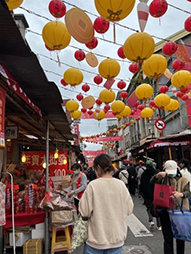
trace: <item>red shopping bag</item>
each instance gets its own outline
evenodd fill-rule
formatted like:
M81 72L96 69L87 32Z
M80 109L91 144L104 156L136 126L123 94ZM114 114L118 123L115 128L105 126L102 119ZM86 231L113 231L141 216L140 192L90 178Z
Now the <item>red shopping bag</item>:
M155 184L154 189L153 204L162 207L171 208L172 204L170 197L173 193L174 191L174 187L169 185L163 184Z

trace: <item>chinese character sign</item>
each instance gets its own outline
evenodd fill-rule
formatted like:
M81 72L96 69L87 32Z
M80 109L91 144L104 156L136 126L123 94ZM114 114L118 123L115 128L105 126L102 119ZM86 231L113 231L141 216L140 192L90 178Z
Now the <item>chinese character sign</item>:
M68 166L67 168L68 163L64 164L64 159L68 160L67 153L67 151L59 151L58 154L58 158L56 159L55 160L54 155L55 151L49 151L49 176L63 176L67 174ZM26 162L24 163L27 167L28 170L44 171L43 164L45 161L46 163L45 152L46 151L25 151L26 158Z

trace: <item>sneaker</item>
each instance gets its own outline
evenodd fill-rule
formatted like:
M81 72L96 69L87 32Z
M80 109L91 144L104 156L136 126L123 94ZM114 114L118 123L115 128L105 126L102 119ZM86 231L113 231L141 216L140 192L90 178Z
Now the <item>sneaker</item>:
M161 231L162 229L161 225L160 227L157 227L157 230Z
M149 228L152 229L154 228L154 222L152 221L151 220Z

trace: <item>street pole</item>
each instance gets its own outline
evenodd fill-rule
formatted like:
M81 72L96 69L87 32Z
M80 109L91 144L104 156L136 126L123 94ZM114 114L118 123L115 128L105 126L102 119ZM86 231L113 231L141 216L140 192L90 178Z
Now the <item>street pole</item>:
M48 191L49 174L49 122L47 119L46 129L47 127L46 132L46 191ZM48 211L45 211L45 254L49 254L49 224Z

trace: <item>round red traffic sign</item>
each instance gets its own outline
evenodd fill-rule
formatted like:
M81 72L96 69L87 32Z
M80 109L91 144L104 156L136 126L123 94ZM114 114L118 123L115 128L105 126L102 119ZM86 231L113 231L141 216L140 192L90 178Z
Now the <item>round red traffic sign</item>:
M155 122L155 127L159 130L164 130L166 126L166 123L161 119L157 119Z

